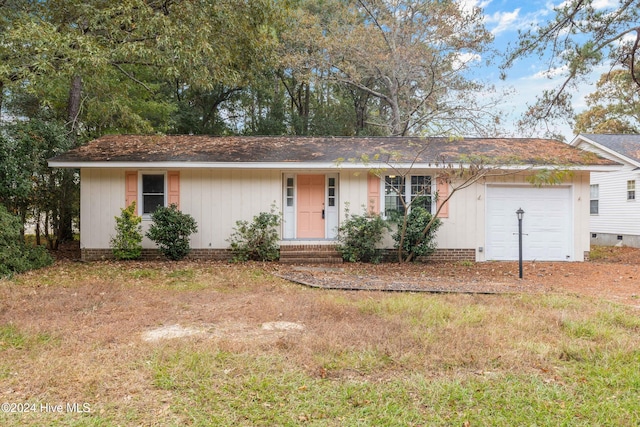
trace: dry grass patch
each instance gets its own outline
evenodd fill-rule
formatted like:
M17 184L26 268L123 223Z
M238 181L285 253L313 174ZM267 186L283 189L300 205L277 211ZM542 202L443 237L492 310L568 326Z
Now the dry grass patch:
M272 276L278 264L176 263L65 263L0 282L0 402L36 403L38 411L27 413L0 413L1 425L297 425L308 422L326 425L462 425L564 424L587 425L600 424L635 425L640 419L637 395L640 390L639 316L632 308L566 294L474 295L325 291L298 286ZM44 404L88 403L91 412L50 413L38 410ZM188 337L145 340L145 333L162 329L198 331ZM272 325L299 324L299 328L286 329Z

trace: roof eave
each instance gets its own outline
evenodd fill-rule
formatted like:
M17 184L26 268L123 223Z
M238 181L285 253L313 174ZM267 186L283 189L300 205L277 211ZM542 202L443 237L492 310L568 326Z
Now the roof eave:
M569 144L579 149L579 144L585 143L589 144L609 154L615 158L634 166L640 167L640 163L636 160L632 158L626 156L606 146L591 139L584 135L580 134Z
M471 164L433 162L427 163L402 163L390 164L378 162L369 164L349 162L178 162L174 161L166 162L133 162L111 161L64 161L50 160L48 163L50 167L79 169L86 168L96 169L100 168L115 169L267 169L296 170L303 169L316 170L339 169L384 169L388 168L409 169L426 169L457 168L469 168ZM492 168L508 170L539 170L552 168L563 170L575 170L599 172L604 171L615 171L621 169L624 165L562 165L540 164L519 164L515 165L484 165L488 168Z

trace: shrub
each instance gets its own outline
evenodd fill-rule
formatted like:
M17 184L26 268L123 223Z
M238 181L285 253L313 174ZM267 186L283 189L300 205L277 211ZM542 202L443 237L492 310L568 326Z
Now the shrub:
M17 273L21 273L28 270L40 268L49 265L53 264L53 259L44 247L40 246L33 247L26 245L21 235L22 224L18 217L9 213L3 205L0 205L0 277L7 276Z
M425 235L424 230L432 219L432 215L424 208L420 206L413 206L405 218L400 218L397 231L393 235L396 250L402 246L402 260L409 258L414 260L419 256L427 256L433 253L436 247L435 235L442 222L436 218ZM406 218L406 226L403 233L403 223Z
M275 212L275 208L273 206L270 212L262 212L253 217L253 221L250 223L244 220L236 221L236 226L232 235L227 241L229 241L233 255L233 261L240 262L251 260L264 261L273 261L279 259L279 237L277 228L281 222L281 214Z
M376 263L380 261L381 257L381 250L376 247L382 239L384 231L389 229L389 225L379 214L368 212L363 205L364 215L349 215L348 204L345 210L345 218L338 230L337 240L338 240L337 250L345 261L352 262L369 262Z
M189 241L190 235L197 232L197 224L195 220L191 215L182 213L174 203L168 207L159 207L151 216L152 224L146 234L146 236L157 244L160 251L168 258L172 260L180 260L187 256L191 249Z
M143 236L141 224L142 218L135 214L135 201L126 208L121 209L121 215L115 217L116 223L116 236L111 239L110 243L115 258L119 260L128 260L137 259L141 256L142 250L142 243Z

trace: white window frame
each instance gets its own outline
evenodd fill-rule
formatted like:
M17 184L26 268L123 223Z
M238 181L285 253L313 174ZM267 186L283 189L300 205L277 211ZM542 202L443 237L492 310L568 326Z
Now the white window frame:
M631 201L632 202L636 200L636 181L634 180L628 180L627 183L627 190L626 192L627 196L627 201Z
M599 215L599 184L591 184L590 187L590 215ZM595 207L595 212L593 212L593 202L596 202Z
M388 217L387 212L387 178L400 178L404 180L403 187L400 195L404 200L407 206L411 207L410 204L417 195L412 193L412 177L428 177L430 181L431 190L430 194L424 194L426 196L430 197L431 202L429 210L431 214L435 214L435 206L436 182L434 174L420 173L412 174L403 176L399 175L384 175L381 180L381 211L384 218Z
M159 171L147 170L145 171L139 171L138 176L138 206L140 206L139 212L143 219L151 219L151 213L144 213L144 198L145 194L143 192L143 176L148 175L163 175L163 207L168 207L168 192L167 171Z

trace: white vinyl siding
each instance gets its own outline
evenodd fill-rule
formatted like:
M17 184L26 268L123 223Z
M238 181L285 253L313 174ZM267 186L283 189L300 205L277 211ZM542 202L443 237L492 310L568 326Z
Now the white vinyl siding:
M632 203L628 198L628 181L640 179L640 173L630 166L625 166L622 170L614 172L595 172L591 174L591 184L599 186L599 200L598 215L591 216L590 233L604 233L618 235L640 235L640 209L636 203Z
M636 203L629 203L627 189L628 181L640 179L640 171L636 165L632 165L607 152L584 141L578 144L578 148L584 149L611 160L626 164L620 170L611 172L591 172L591 184L599 186L598 215L591 215L589 232L596 234L600 233L616 235L640 235L640 211Z

